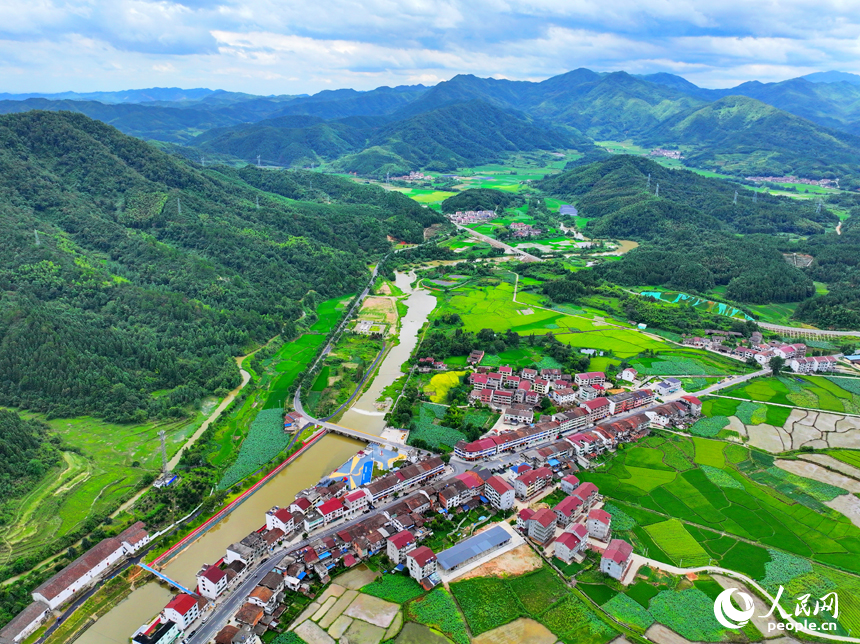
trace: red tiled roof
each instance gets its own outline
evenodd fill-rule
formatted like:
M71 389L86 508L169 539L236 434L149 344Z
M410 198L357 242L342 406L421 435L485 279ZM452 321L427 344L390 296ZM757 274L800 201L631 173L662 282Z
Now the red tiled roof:
M349 568L354 566L358 562L352 554L348 554L343 558L343 562L345 566Z
M321 514L325 516L343 508L343 505L340 499L334 498L320 505L318 509Z
M568 517L572 516L576 509L582 505L583 503L582 499L576 496L568 496L556 505L553 509L554 512L559 512Z
M517 478L517 480L528 486L540 478L552 477L552 471L546 467L542 467L535 470L529 471Z
M566 476L561 480L573 486L578 486L580 482L578 478L574 475L570 475Z
M589 496L594 493L598 493L598 488L594 484L590 482L580 484L573 492L573 495L577 496L584 500Z
M352 502L357 500L365 496L365 490L356 490L345 497L347 501Z
M99 543L45 582L32 592L40 594L49 601L58 595L123 546L117 538L108 538Z
M406 546L409 542L414 542L414 537L408 530L404 530L394 535L389 538L389 542L390 542L399 550Z
M609 525L611 521L611 515L607 512L601 509L594 509L589 513L588 518L590 520L597 520L605 525Z
M702 404L700 400L696 397L691 395L684 395L686 396L682 396L682 399L686 400L695 405L700 405Z
M219 568L215 566L209 566L206 571L202 573L202 576L216 585L224 577L226 573Z
M525 521L529 520L535 513L535 511L529 508L525 508L519 512L518 517Z
M591 379L597 377L601 377L605 378L604 372L586 372L577 374L575 375L581 379Z
M298 506L303 512L307 510L311 505L310 501L305 497L298 497L294 500L294 504Z
M506 481L501 477L497 475L494 475L485 482L496 491L500 495L501 495L508 491L513 490L513 487Z
M556 539L556 543L560 543L570 549L576 548L579 544L581 540L576 537L573 533L569 532L564 532Z
M583 539L587 538L588 532L587 528L583 524L579 523L573 528L572 532L582 540Z
M183 593L173 598L165 607L174 610L183 616L187 614L198 601L193 596Z
M277 511L274 514L275 517L285 524L289 523L294 518L291 512L285 508L282 508Z
M470 470L458 475L454 477L463 482L468 488L472 489L483 486L484 482L476 472Z
M609 402L607 398L603 397L599 397L592 400L582 402L581 405L586 407L593 411L602 407L608 406Z
M557 521L557 517L553 511L547 508L542 508L533 515L530 520L535 521L542 525L543 527L547 527L553 524Z
M609 544L602 556L611 560L618 564L623 564L629 557L632 552L632 546L626 541L619 539L613 539Z
M407 557L415 560L419 567L424 567L427 563L436 559L436 556L430 548L426 546L421 546L407 554Z

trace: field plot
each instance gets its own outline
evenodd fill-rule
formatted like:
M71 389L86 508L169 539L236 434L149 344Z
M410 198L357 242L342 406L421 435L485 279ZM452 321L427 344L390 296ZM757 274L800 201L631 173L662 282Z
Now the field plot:
M842 387L842 380L810 376L787 375L778 377L757 378L741 385L724 390L723 395L763 402L767 402L834 412L860 413L860 395ZM846 387L851 387L852 380L844 378Z
M684 527L682 523L676 519L672 519L660 523L649 525L645 529L660 549L670 557L677 566L684 567L692 567L708 564L710 558L707 552L701 547Z
M436 374L432 376L429 383L425 388L425 393L430 394L430 400L434 403L443 403L447 401L449 391L460 384L461 377L468 372L462 371L454 371Z
M287 398L287 391L298 375L308 368L320 346L325 342L325 335L318 335L306 334L291 342L285 343L281 350L270 360L276 372L281 374L270 387L268 395L264 404L264 409L283 409Z
M656 358L641 358L631 361L631 365L643 375L668 376L691 376L730 375L747 372L751 370L738 361L701 351L691 349L667 348Z
M168 455L174 454L205 418L201 411L191 419L168 422L153 422L140 425L119 425L88 417L48 420L37 414L20 410L22 417L40 419L51 427L51 431L60 435L65 443L81 450L81 454L64 451L62 464L50 473L25 497L17 501L7 523L0 528L0 565L26 555L79 528L87 518L110 510L132 494L145 473L157 471L160 466L159 431L163 429L167 433ZM206 404L205 409L211 411L214 405Z
M439 448L445 446L452 449L458 441L465 439L465 435L460 431L441 425L440 421L445 416L446 408L439 405L422 402L419 406L419 413L415 421L416 428L410 431L409 441L422 440L432 447Z

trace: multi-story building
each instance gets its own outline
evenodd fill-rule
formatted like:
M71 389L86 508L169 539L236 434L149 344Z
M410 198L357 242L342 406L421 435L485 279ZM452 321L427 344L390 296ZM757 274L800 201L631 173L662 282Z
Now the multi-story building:
M579 516L583 510L584 505L582 500L577 496L568 496L556 505L553 510L556 515L558 524L562 526L567 526Z
M623 380L631 383L635 381L638 375L638 370L631 368L626 368L620 373L619 377Z
M294 515L288 509L275 507L268 511L266 515L266 524L267 530L279 529L286 534L292 532L295 527Z
M619 414L649 404L654 401L654 392L649 389L641 389L635 391L619 393L608 397L610 408L610 415Z
M564 375L560 369L554 368L545 368L540 370L540 378L553 382L561 379Z
M595 399L603 393L596 388L590 385L582 385L577 392L577 398L582 401L586 401Z
M606 379L604 372L587 372L585 373L579 373L574 375L574 381L578 386L598 384L603 385Z
M555 513L551 510L547 508L541 508L528 519L528 536L535 541L542 544L547 543L554 535L557 518Z
M188 594L182 593L173 598L165 607L162 611L161 616L161 622L173 621L183 631L188 629L200 616L200 612L198 602L196 598Z
M589 512L586 524L589 536L605 542L609 539L611 528L611 515L603 509L594 509Z
M535 380L538 374L536 370L528 368L524 368L521 372L521 378L532 381Z
M628 542L620 539L613 539L608 545L602 556L600 566L600 571L607 574L617 580L621 581L631 561L632 547Z
M555 404L563 406L573 404L577 402L576 393L572 388L564 388L554 389L549 396Z
M546 380L542 378L536 378L533 382L533 390L540 394L544 395L548 394L551 385L550 381Z
M579 406L587 411L587 421L589 424L593 424L597 421L610 415L610 409L609 400L604 397L599 397L592 400L582 401Z
M569 495L573 494L574 489L576 489L580 484L580 480L576 476L571 474L566 476L561 479L560 484L560 489L565 493Z
M588 511L600 498L598 489L592 482L586 482L581 484L570 494L581 499L583 503L583 510Z
M502 407L511 406L514 401L514 391L497 389L493 391L491 402L495 405Z
M509 424L522 423L532 423L534 418L534 411L532 406L520 404L513 404L503 412L504 422Z
M225 572L216 566L209 565L205 565L197 574L197 584L200 595L209 599L214 600L226 590L228 583L228 578Z
M576 524L563 532L556 540L554 544L554 556L568 564L569 564L579 555L583 554L587 548L588 538L588 532L582 524Z
M513 508L515 500L515 488L499 475L493 475L486 481L484 489L485 495L493 507L502 510L507 510Z
M437 571L437 557L429 547L425 546L420 546L406 554L406 565L412 578L419 582L428 577Z
M413 534L406 530L402 530L388 538L387 545L387 554L389 559L395 564L401 563L406 555L417 547L417 542Z
M537 469L529 471L521 475L514 480L513 484L517 497L523 499L530 498L542 490L552 481L553 475L552 471L546 467L542 467Z
M558 413L553 415L553 420L559 423L560 434L565 434L585 428L588 423L588 415L587 411L581 408L577 408Z

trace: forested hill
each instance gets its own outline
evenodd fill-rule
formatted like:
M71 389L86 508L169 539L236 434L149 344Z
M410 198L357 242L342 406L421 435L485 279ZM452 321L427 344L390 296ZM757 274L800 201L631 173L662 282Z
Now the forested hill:
M179 414L179 407L211 391L223 392L238 383L238 372L232 356L281 332L284 325L301 316L300 300L311 290L326 298L356 291L367 277L366 261L390 249L386 234L417 243L423 239L423 227L441 218L402 196L311 173L270 173L252 168L243 171L194 168L108 126L79 114L35 112L0 117L0 231L5 247L0 260L0 404L29 408L57 416L89 413L120 421L140 420L149 415ZM158 389L170 392L156 399L148 394Z
M627 155L618 155L553 176L536 183L536 187L549 194L575 201L581 216L592 218L587 229L594 237L625 237L637 239L653 239L682 227L745 233L779 233L814 234L823 232L826 225L836 226L839 218L825 209L817 213L815 203L759 193L718 179L707 178L688 170L670 169L646 158Z
M860 188L860 137L826 128L751 98L732 95L707 105L671 117L642 137L643 142L655 145L675 144L685 146L685 164L741 176L760 175L780 176L789 174L816 179L824 178L839 179L842 188Z
M725 296L740 302L758 303L800 301L815 293L813 282L804 272L786 264L774 233L793 233L813 236L823 232L826 224L835 225L837 218L824 208L818 214L813 203L761 194L715 179L706 178L689 171L668 169L647 159L625 155L583 166L536 183L543 192L575 202L581 216L590 218L585 231L590 237L636 238L645 243L619 260L600 268L606 278L623 285L662 286L705 294L716 286L727 286Z
M591 142L568 128L561 128L534 121L523 114L501 109L482 101L475 100L442 107L406 118L401 115L366 117L355 116L328 122L314 116L284 116L255 123L222 128L205 133L193 142L203 150L231 155L250 161L259 154L271 164L317 164L323 161L335 161L339 169L364 175L403 174L419 168L442 171L501 160L507 153L523 151L592 148Z

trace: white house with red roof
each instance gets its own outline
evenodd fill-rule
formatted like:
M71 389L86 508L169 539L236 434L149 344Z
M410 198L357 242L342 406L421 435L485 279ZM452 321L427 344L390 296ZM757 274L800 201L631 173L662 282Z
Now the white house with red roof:
M345 513L351 516L365 511L369 506L371 495L366 489L362 488L349 493L344 498Z
M551 540L554 535L557 519L556 514L548 508L541 508L528 519L528 536L538 543L545 544Z
M412 578L419 582L437 571L437 559L435 554L428 546L421 546L409 552L406 556L406 565Z
M502 510L507 510L513 508L515 500L515 492L514 487L503 478L497 475L492 475L485 483L484 492L493 507Z
M279 529L286 534L290 533L295 527L295 522L293 514L287 509L275 507L268 511L266 515L266 524L267 530Z
M556 505L553 509L556 515L558 524L564 527L568 525L583 511L584 507L583 501L577 496L568 496Z
M681 400L686 402L692 414L697 416L701 415L702 409L702 402L696 397L692 395L686 395L681 397Z
M529 471L521 475L514 480L513 484L517 498L526 499L532 497L546 487L552 481L553 475L552 470L546 467L542 467L537 469Z
M228 578L225 572L216 566L206 564L197 574L197 584L200 595L209 599L214 600L226 590L228 582Z
M386 551L389 558L394 564L400 564L408 553L415 549L417 545L417 541L412 533L406 530L402 530L388 538Z
M599 570L617 580L621 581L631 561L631 557L633 549L631 544L621 539L613 539L608 545L602 556Z
M598 384L602 385L606 380L604 372L587 372L575 374L574 379L575 384L580 386Z
M611 529L611 515L603 509L594 509L589 512L586 524L589 536L604 542L608 540Z
M577 400L576 392L573 389L564 387L559 389L555 389L551 392L549 397L550 397L556 405L565 405L574 404Z
M592 482L586 482L579 485L571 494L581 499L585 510L590 509L599 499L599 494L598 489Z
M521 372L521 376L523 379L532 381L536 378L538 373L536 369L524 368Z
M299 513L305 514L312 507L312 503L308 499L304 497L296 497L293 502L289 507L289 511L294 514Z
M621 371L619 377L623 380L631 383L635 381L638 375L638 371L635 369L629 367Z
M528 527L528 522L535 513L535 511L529 508L524 508L518 513L516 527L523 532L527 531Z
M533 388L537 393L546 395L549 391L551 385L550 381L542 378L536 378L533 382Z
M182 631L186 630L197 620L200 615L198 600L194 597L188 594L182 593L173 598L165 607L161 613L161 622L173 621Z
M576 524L563 532L556 540L554 544L554 556L568 564L572 562L574 558L582 554L586 550L588 541L588 530L581 524Z
M586 410L587 414L587 422L594 424L598 420L610 416L610 404L608 398L600 396L591 400L587 400L580 403L580 407Z
M562 491L569 495L580 485L580 480L576 476L571 474L566 476L561 479L560 486Z
M496 389L498 390L493 390L491 401L493 404L501 406L510 406L514 400L514 392L507 390Z

